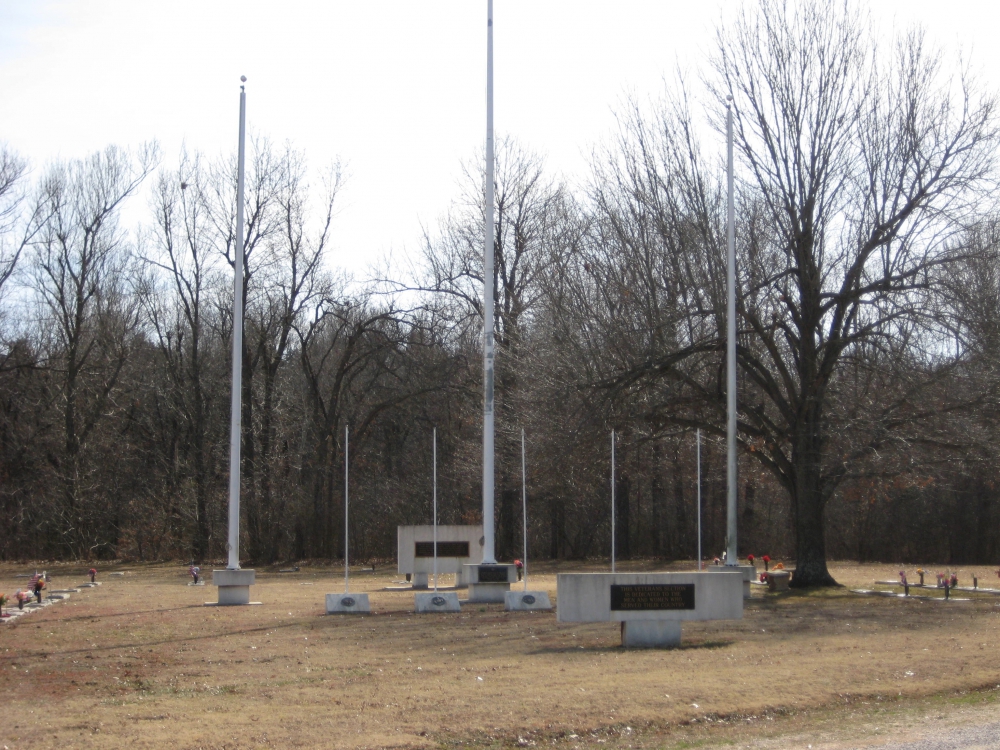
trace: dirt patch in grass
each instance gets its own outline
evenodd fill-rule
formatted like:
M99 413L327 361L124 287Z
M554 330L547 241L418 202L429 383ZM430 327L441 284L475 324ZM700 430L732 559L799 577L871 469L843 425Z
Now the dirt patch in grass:
M1000 684L1000 597L977 595L965 603L858 597L847 590L767 595L756 589L741 621L684 624L684 647L672 650L622 650L616 624L559 624L552 613L505 613L499 605L466 605L460 614L414 615L412 592L385 591L399 576L388 568L353 576L352 588L371 593L372 616L325 616L323 595L343 590L337 568L308 568L286 574L259 568L251 607L205 608L202 603L216 599L216 588L187 586L186 568L178 565L124 566L125 576L99 575L104 584L0 628L0 737L8 747L156 748L486 746L668 744L673 732L698 732L689 741L726 740L735 724L741 733L766 732L770 723L890 705ZM833 575L848 587L871 587L874 581L897 578L898 566L832 565ZM555 593L555 573L600 566L533 564L532 587ZM50 566L55 590L84 581L81 566ZM0 567L0 591L14 592L24 567ZM663 569L660 565L636 563L635 569ZM989 567L978 571L985 586ZM971 569L958 575L971 582Z

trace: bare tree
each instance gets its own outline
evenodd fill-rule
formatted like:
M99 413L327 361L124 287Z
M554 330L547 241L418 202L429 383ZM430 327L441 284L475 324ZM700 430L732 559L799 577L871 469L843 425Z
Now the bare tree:
M566 188L546 175L544 161L511 138L499 139L496 152L494 277L493 284L497 356L496 395L499 436L500 496L498 506L498 554L509 557L515 553L518 448L520 415L518 397L525 353L522 344L543 290L542 278L563 248L574 241L576 226L568 217L575 216L575 208ZM438 314L449 317L470 347L481 337L483 282L483 159L464 169L464 193L442 225L440 237L425 236L424 253L425 278L418 288L432 293Z
M210 378L212 365L219 342L211 341L212 329L206 320L212 313L211 295L217 292L218 280L215 267L216 239L205 206L206 174L199 157L182 152L178 170L161 172L155 188L153 203L156 227L153 237L157 254L146 261L166 274L167 295L161 295L161 285L154 282L144 291L143 302L172 386L172 393L183 427L180 449L190 463L194 489L194 507L186 514L193 520L194 532L190 551L198 561L208 556L211 534L208 500L211 479L211 437L214 431Z
M82 494L93 489L87 479L94 466L93 460L83 461L81 455L96 427L116 409L114 393L129 355L139 321L137 300L130 286L131 247L117 220L122 203L131 196L154 167L157 156L156 146L145 146L135 157L127 151L112 146L86 159L54 166L44 181L47 220L35 240L32 272L34 285L51 326L53 348L48 366L58 374L56 399L62 413L62 445L57 465L63 493L57 523L64 551L76 555L98 543L107 543L110 529L102 526L95 506L88 507Z

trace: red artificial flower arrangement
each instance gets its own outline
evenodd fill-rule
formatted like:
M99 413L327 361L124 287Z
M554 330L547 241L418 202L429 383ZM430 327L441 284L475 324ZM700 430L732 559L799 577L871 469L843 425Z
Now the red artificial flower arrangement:
M523 564L521 560L519 559L515 559L514 564L518 570L523 568Z
M767 555L763 555L762 559L765 565L765 570L768 570L770 561L772 559Z
M749 554L747 557L748 563L753 564L755 560L755 556L753 554Z

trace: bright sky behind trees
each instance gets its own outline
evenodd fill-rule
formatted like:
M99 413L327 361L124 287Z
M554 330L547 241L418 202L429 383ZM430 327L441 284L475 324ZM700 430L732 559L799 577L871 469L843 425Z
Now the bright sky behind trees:
M418 244L422 225L433 225L457 192L461 160L473 158L484 138L486 0L401 0L252 2L176 0L168 3L121 0L0 0L0 138L30 160L36 174L52 159L79 157L113 142L127 147L155 137L163 146L164 166L174 167L181 143L212 156L236 149L239 75L248 76L248 120L251 131L301 148L317 169L340 157L349 174L337 222L332 262L360 273L389 249L399 255ZM572 181L586 179L588 152L614 128L614 110L630 92L642 99L658 96L678 65L694 74L713 42L713 29L737 1L669 2L662 0L495 0L496 128L546 156L549 168ZM961 45L989 85L1000 90L1000 52L990 39L1000 20L995 4L983 1L873 0L870 12L882 26L923 24L934 42L953 49Z

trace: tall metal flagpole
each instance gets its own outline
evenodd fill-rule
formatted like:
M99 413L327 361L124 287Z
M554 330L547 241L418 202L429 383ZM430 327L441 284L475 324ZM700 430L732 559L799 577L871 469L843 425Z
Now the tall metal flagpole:
M613 429L611 432L611 569L613 573L616 572L616 498L615 475L615 432Z
M526 485L525 435L523 427L521 433L521 452L522 474L522 496L523 518L523 549L522 556L524 590L527 591L528 566L527 549L527 537L528 533L527 520Z
M436 426L433 429L433 540L434 554L433 561L434 591L437 592L438 588L438 563L437 532L438 517L437 510L437 475L436 470L437 466L436 461Z
M737 566L737 495L738 487L737 464L737 404L736 381L736 272L735 239L734 178L732 97L728 96L727 109L728 225L727 232L728 251L727 256L727 546L726 565Z
M483 434L483 524L484 534L483 563L496 563L494 547L494 297L494 146L493 119L493 0L488 0L487 59L487 100L486 155L484 270L484 411Z
M703 559L702 550L702 527L701 529L702 517L701 478L701 449L700 428L696 430L696 454L697 476L697 486L696 490L697 500L697 545L698 567L699 571L702 570L702 563Z
M344 466L344 505L345 509L344 514L344 554L345 576L345 593L349 593L349 556L348 552L349 538L348 508L349 472L349 426L345 424Z
M230 475L229 489L228 560L227 569L239 570L240 489L241 469L241 424L243 308L244 215L245 133L245 119L246 101L245 86L241 84L239 126L236 243L234 250L234 283L233 328L231 408ZM245 83L246 77L241 75L241 81Z

